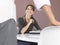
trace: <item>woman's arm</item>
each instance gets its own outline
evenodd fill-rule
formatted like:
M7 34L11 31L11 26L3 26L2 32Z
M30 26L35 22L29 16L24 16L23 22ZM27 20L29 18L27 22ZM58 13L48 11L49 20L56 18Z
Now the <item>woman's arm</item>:
M60 26L60 22L59 22L56 20L54 15L51 9L51 6L45 5L42 7L43 11L47 14L47 16L49 19L51 23L52 24L58 26Z
M31 18L30 21L26 26L21 29L21 33L24 34L27 30L33 21Z

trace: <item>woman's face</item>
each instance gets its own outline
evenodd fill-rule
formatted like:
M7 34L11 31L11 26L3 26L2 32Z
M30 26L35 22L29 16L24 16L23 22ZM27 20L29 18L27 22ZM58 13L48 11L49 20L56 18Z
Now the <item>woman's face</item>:
M30 17L34 14L34 12L31 6L28 6L26 10L26 14L29 18Z

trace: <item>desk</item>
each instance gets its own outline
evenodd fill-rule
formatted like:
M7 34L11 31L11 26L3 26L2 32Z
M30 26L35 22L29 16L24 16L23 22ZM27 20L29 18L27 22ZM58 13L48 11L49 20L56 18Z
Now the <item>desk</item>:
M17 40L28 41L29 42L33 42L38 44L39 40L39 38L40 34L18 34L17 36Z

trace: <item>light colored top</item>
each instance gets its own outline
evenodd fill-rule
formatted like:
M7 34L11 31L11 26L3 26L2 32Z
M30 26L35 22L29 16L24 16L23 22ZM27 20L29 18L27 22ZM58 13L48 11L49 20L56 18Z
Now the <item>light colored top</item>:
M11 18L12 18L16 20L16 8L14 2L16 0L0 0L0 23L1 23Z
M38 43L39 41L39 35L41 34L18 34L17 37L18 41L19 40L25 41Z
M49 26L45 28L40 32L40 38L38 44L39 45L60 45L60 26Z
M40 10L42 6L46 5L50 5L51 7L50 0L33 0L34 3L37 9Z

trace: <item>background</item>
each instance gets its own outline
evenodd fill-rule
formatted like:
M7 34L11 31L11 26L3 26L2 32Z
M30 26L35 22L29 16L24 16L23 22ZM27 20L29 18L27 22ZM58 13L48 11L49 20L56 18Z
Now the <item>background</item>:
M16 5L17 17L17 18L21 17L25 15L25 9L26 5L30 4L34 4L33 1L34 0L17 0L15 1ZM34 16L38 23L41 28L43 28L49 25L49 20L45 13L43 11L39 11L35 10ZM60 21L60 7L59 3L60 5L60 0L51 0L51 2L52 10L57 20Z

